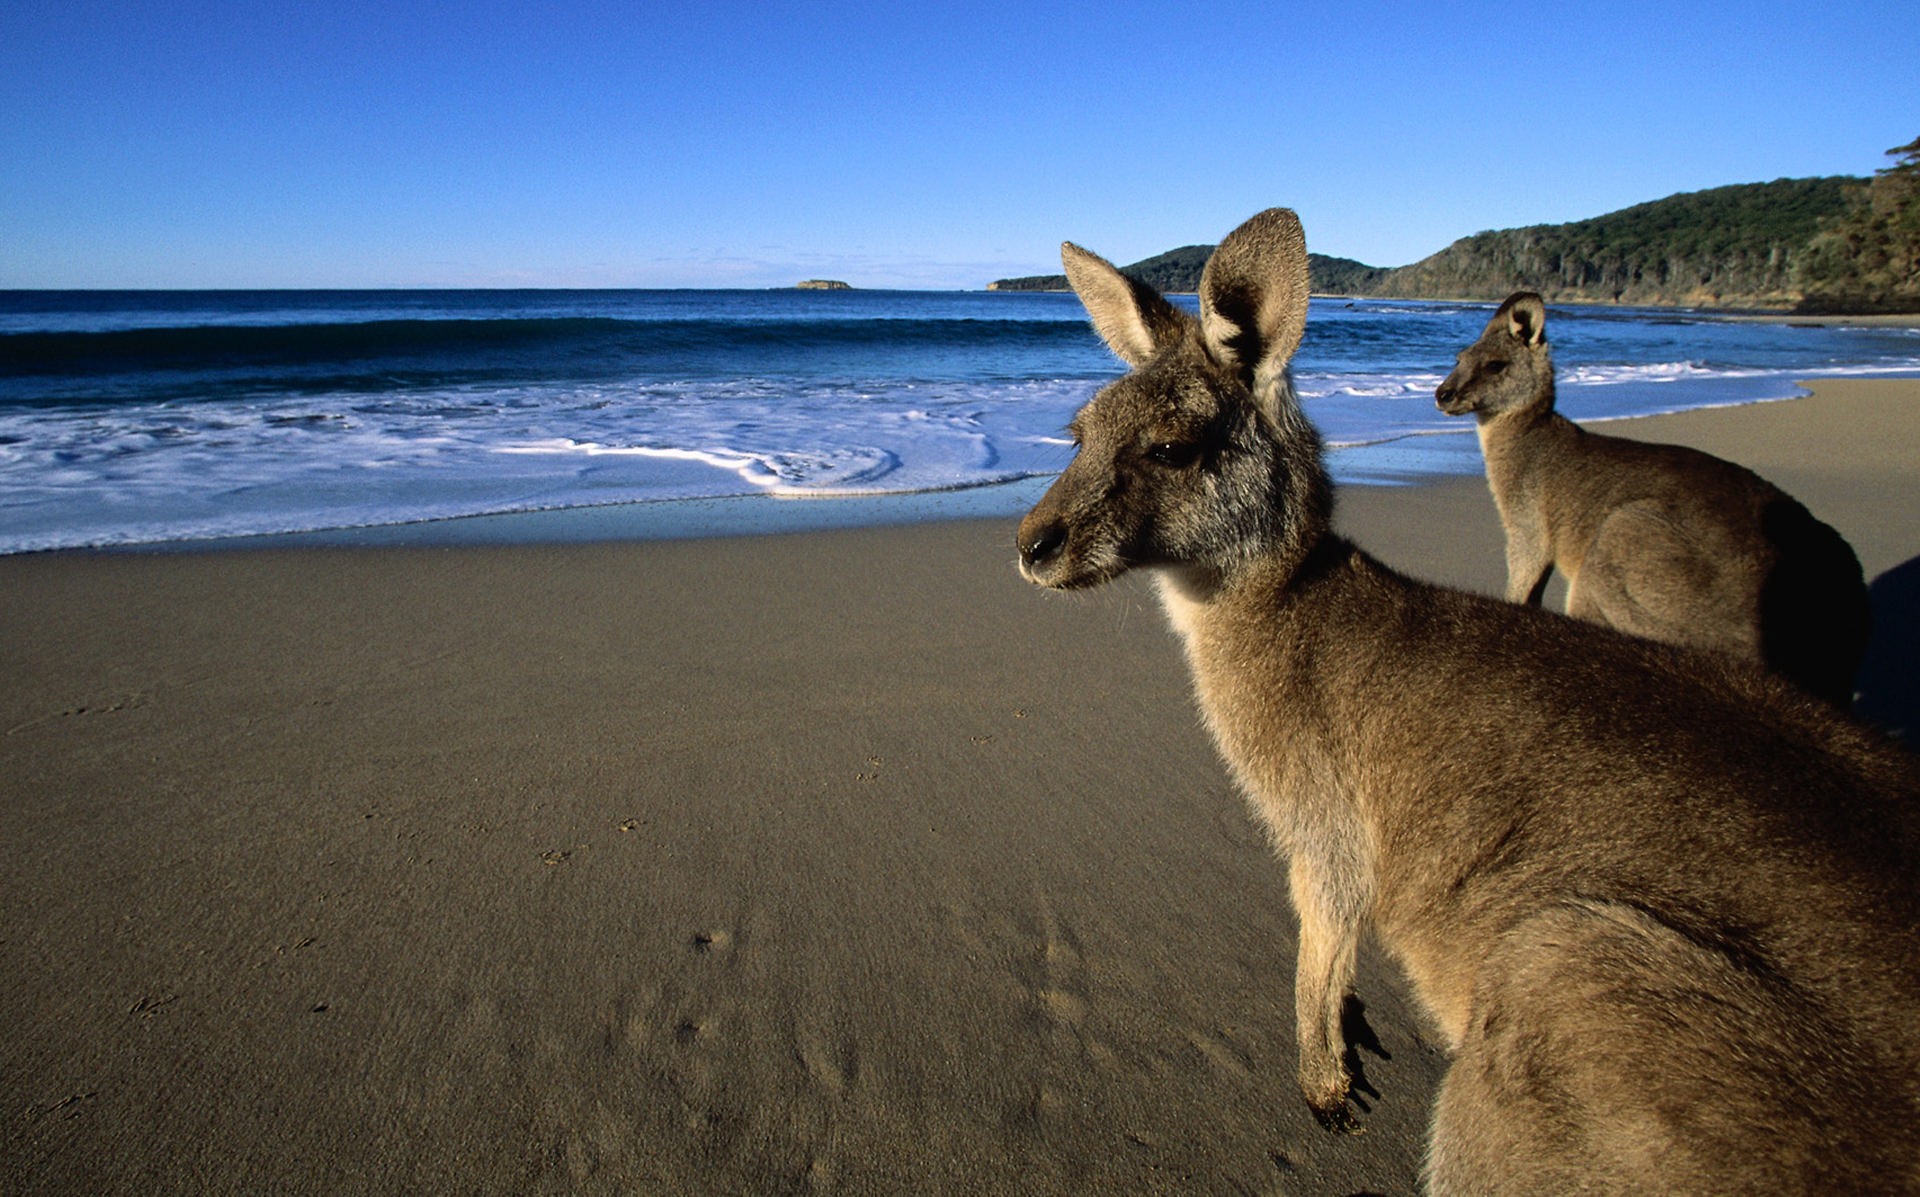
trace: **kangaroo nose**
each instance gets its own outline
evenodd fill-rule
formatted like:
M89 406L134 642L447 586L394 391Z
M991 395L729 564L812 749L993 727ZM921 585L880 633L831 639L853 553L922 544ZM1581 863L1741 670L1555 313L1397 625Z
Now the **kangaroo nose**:
M1024 563L1030 566L1042 565L1057 555L1067 539L1067 532L1064 523L1051 521L1031 530L1023 528L1019 540L1018 549Z

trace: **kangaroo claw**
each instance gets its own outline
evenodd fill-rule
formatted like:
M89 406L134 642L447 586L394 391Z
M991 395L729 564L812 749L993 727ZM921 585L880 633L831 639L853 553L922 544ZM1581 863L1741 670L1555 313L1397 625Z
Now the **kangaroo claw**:
M1365 1133L1366 1128L1355 1116L1347 1103L1343 1100L1339 1105L1325 1109L1310 1104L1309 1107L1320 1126L1332 1133L1343 1135L1357 1135Z

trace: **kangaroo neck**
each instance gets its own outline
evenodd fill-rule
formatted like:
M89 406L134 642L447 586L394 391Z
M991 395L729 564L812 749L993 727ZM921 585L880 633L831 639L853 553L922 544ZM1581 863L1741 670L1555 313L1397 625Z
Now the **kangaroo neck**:
M1229 570L1198 566L1166 567L1153 571L1163 609L1196 668L1204 668L1205 660L1218 654L1230 659L1251 648L1269 652L1287 638L1282 625L1321 590L1358 551L1350 543L1326 530L1303 543L1294 554L1271 553Z

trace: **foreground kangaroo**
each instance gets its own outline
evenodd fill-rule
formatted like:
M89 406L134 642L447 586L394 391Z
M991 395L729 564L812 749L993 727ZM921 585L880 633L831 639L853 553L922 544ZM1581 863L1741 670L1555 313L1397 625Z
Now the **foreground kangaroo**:
M1297 218L1277 208L1256 216L1224 239L1203 273L1198 321L1078 246L1062 248L1067 274L1107 344L1134 370L1100 391L1073 419L1077 456L1018 528L1021 572L1058 590L1096 586L1132 568L1149 569L1193 671L1198 701L1229 768L1287 860L1300 929L1295 990L1300 1084L1323 1123L1351 1126L1341 1013L1365 931L1397 959L1453 1054L1432 1122L1428 1183L1435 1193L1815 1192L1920 1190L1920 838L1902 821L1920 797L1911 759L1812 699L1743 663L1404 578L1330 532L1331 485L1287 371L1308 310L1307 258Z
M1440 410L1452 415L1475 414L1492 492L1507 535L1508 599L1537 605L1556 565L1568 578L1567 613L1650 638L1728 651L1762 662L1815 694L1846 708L1868 639L1871 609L1859 564L1847 542L1784 492L1742 467L1690 448L1610 437L1587 431L1555 412L1554 374L1541 297L1529 291L1508 298L1435 393Z

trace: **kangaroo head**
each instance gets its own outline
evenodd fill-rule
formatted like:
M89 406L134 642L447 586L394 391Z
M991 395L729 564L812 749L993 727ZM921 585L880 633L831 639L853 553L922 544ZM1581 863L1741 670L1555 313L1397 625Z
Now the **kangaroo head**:
M1023 575L1039 585L1065 589L1094 586L1134 567L1196 567L1221 576L1250 559L1295 545L1302 553L1329 518L1330 489L1320 458L1318 437L1299 409L1287 366L1303 335L1308 301L1308 264L1302 227L1291 210L1272 209L1252 217L1221 242L1203 272L1198 321L1094 254L1068 243L1061 249L1066 272L1103 340L1133 371L1100 390L1070 423L1077 453L1065 471L1021 523L1017 541Z
M1511 294L1490 320L1477 341L1460 352L1453 370L1436 390L1437 407L1449 415L1477 414L1487 416L1522 408L1545 397L1550 407L1553 394L1553 370L1550 350L1544 335L1545 309L1540 295L1524 291Z

